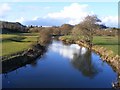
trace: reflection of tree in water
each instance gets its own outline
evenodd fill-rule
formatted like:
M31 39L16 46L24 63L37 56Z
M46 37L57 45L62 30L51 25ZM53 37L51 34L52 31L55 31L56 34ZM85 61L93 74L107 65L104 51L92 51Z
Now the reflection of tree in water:
M93 77L98 73L98 69L96 68L92 62L92 56L91 58L92 54L91 51L87 50L85 54L81 54L82 50L82 48L81 46L80 53L79 55L75 54L74 55L73 60L71 61L74 67L78 69L83 75L89 77Z

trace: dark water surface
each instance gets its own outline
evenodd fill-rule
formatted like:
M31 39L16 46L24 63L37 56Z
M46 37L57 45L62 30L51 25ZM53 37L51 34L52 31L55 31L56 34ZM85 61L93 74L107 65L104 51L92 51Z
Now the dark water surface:
M7 73L2 74L2 78L3 88L111 88L111 83L115 81L117 77L117 75L107 63L102 61L98 55L93 52L91 52L85 48L83 47L81 47L76 44L66 45L61 42L62 41L57 41L53 40L52 44L50 44L47 51L44 55L33 62L24 66L17 68L14 70Z

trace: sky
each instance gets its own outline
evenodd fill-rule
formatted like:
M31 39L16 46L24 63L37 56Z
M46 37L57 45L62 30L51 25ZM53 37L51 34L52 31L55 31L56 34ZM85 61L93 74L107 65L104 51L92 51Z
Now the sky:
M88 15L97 15L99 19L101 19L102 22L100 23L107 25L105 26L114 27L118 27L118 2L82 2L62 2L36 2L23 2L19 0L14 0L14 2L9 2L5 0L2 3L2 0L0 2L0 20L5 21L15 22L19 22L25 25L31 25L48 26L59 26L66 23L74 25L79 23Z

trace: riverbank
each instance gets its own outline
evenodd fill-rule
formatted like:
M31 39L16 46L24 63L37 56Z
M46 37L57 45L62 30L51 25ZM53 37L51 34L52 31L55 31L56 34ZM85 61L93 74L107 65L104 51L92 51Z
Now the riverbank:
M112 88L111 84L117 77L116 72L114 72L110 66L105 62L103 63L100 59L99 61L99 56L87 49L80 47L79 46L74 44L68 45L65 44L60 41L53 39L53 40L49 45L47 48L47 51L42 55L36 59L30 60L28 60L27 64L24 64L24 61L26 61L26 58L24 57L19 57L15 59L13 59L10 63L6 64L6 67L4 67L5 73L2 74L3 78L3 88L7 86L8 86L8 88L12 87L13 88L19 88L19 87L23 88L27 87L32 88L42 88L46 87L51 88L51 87L56 88L66 87L67 88ZM8 78L11 78L10 83L8 83ZM37 84L35 83L32 82L37 82ZM18 60L18 64L17 62L16 60ZM57 83L55 82L58 81Z
M40 45L41 44L36 44L31 47L33 48L29 48L29 49L17 54L12 57L8 58L4 57L2 63L2 73L7 73L17 69L18 68L24 66L29 63L31 63L37 60L35 59L37 58L44 54L45 51L46 53L46 48L45 47Z
M105 61L114 68L112 69L117 72L119 76L120 74L120 56L111 50L109 50L102 46L97 45L93 45L91 49L92 50L98 54L100 55L101 59L101 60ZM83 46L89 49L90 49L89 46L90 45L85 44L87 43L82 40L77 40L71 39L69 38L71 37L67 38L63 36L58 38L60 39L58 40L64 41L62 42L73 44L71 43L79 44L77 45ZM118 87L120 87L120 83L117 83Z

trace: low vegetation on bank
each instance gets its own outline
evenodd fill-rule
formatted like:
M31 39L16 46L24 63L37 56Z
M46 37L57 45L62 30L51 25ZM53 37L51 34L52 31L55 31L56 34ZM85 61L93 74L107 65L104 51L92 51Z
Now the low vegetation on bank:
M118 48L120 45L118 42L118 37L117 36L113 37L115 36L94 36L93 39L93 45L98 45L96 46L104 47L108 50L111 50L115 53L113 54L118 54ZM65 36L64 36L59 37L63 40L70 42L74 41L81 40L81 37L79 37L76 39L73 38L75 37L71 35L67 35Z

